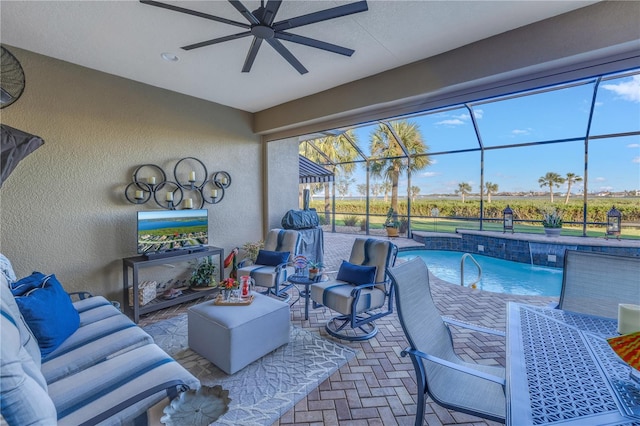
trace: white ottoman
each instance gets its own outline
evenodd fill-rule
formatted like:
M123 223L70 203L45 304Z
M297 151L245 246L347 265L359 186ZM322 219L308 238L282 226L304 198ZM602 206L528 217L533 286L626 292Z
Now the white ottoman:
M196 305L188 309L188 346L228 374L233 374L247 365L283 345L289 342L290 328L290 312L288 304L260 294L254 294L255 298L251 305L243 306L224 306L216 305L211 301Z

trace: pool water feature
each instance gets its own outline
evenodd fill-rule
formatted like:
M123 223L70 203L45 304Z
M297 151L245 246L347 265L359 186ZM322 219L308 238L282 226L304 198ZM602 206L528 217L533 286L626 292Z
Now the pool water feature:
M477 288L487 291L517 295L560 296L562 280L562 268L545 267L499 259L487 256L472 254L473 258L479 263L482 269L482 279L477 284ZM454 284L460 284L460 278L461 260L464 253L460 252L439 250L411 250L399 252L399 257L408 260L418 257L423 259L431 272L438 278ZM465 281L464 285L468 286L477 279L478 269L471 259L466 259L464 265Z

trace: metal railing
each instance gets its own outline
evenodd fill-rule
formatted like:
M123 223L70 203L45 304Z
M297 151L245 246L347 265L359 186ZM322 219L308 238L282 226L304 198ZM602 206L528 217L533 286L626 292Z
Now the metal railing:
M469 287L476 289L475 288L477 287L477 283L481 280L482 273L482 269L480 265L474 258L470 253L464 253L461 258L461 275L460 282L461 286L464 286L464 267L465 259L467 258L471 259L478 269L478 275L476 280L471 283Z

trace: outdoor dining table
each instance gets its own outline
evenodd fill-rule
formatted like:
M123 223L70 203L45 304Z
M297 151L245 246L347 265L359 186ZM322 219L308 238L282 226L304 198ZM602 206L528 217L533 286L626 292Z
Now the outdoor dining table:
M630 375L633 370L616 355L605 339L617 336L617 320L555 309L525 305L512 302L508 304L507 335L507 361L506 370L507 425L519 426L524 425L640 425L640 383Z

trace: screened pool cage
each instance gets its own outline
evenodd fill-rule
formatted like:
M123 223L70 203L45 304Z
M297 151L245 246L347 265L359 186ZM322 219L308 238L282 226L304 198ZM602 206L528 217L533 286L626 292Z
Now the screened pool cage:
M300 171L300 194L307 188L312 194L311 208L316 208L327 230L368 234L383 234L389 225L409 237L416 231L454 232L458 228L503 231L503 210L508 207L512 209L515 232L543 232L545 214L555 211L560 215L564 235L605 237L608 211L614 206L622 213L622 238L640 238L640 69L488 99L484 99L299 137Z

